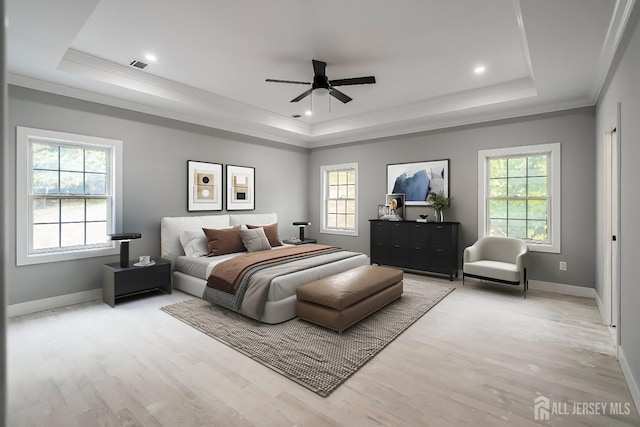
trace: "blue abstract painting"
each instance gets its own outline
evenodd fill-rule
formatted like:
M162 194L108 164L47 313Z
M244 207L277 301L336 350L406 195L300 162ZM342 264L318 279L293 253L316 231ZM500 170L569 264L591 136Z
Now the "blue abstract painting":
M427 206L430 204L427 199L430 192L438 193L442 191L447 198L449 195L449 159L445 160L429 161L414 163L391 164L387 165L387 193L404 193L406 205L418 205Z

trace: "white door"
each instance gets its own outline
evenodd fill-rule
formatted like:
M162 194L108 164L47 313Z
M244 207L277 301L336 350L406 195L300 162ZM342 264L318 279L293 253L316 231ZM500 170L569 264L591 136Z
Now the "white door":
M617 129L613 129L610 136L611 144L611 178L610 183L611 203L610 207L611 227L610 231L611 239L611 265L610 298L611 326L618 327L619 305L619 258L618 220L619 216L619 170L619 149Z

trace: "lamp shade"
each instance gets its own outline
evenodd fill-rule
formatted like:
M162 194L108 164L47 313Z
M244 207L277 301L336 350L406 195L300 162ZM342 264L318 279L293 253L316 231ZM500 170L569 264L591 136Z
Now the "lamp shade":
M115 234L110 234L109 236L111 240L128 240L139 239L143 236L139 233L113 233Z

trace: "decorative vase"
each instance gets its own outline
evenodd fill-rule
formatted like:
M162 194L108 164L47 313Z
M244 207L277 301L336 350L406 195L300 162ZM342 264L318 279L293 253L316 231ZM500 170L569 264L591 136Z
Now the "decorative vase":
M435 216L436 222L444 222L443 211L435 211Z

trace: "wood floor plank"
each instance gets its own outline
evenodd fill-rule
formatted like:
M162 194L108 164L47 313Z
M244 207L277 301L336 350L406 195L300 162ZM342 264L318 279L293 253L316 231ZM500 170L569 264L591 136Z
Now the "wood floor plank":
M579 402L617 402L631 405L631 413L620 415L551 414L550 424L564 426L639 426L640 420L617 360L609 331L601 323L594 300L531 290L526 300L519 289L469 280L463 288L460 281L453 282L456 289L325 399L158 309L162 306L192 298L176 290L172 295L156 294L124 301L112 308L98 301L9 319L7 335L8 363L9 421L12 426L262 426L422 426L534 426L534 399L540 395L570 407ZM406 275L425 283L449 286L450 281L426 276Z

